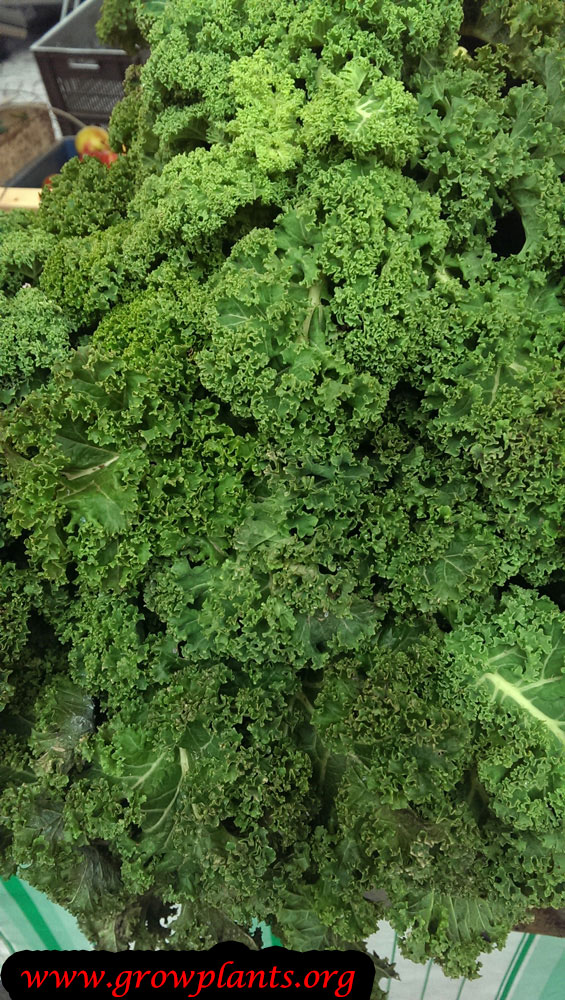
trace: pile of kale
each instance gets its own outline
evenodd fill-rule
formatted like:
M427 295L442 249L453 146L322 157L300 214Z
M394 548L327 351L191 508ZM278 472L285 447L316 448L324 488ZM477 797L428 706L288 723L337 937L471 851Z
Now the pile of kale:
M439 961L449 975L475 975L478 953L499 943L534 907L565 906L565 377L565 6L556 0L187 0L137 5L138 27L152 48L147 65L131 69L110 126L116 164L72 160L44 193L38 214L14 213L0 218L0 497L0 852L2 874L18 873L74 913L97 948L204 948L223 938L249 942L253 918L265 919L291 949L361 947L383 917L391 922L408 958Z

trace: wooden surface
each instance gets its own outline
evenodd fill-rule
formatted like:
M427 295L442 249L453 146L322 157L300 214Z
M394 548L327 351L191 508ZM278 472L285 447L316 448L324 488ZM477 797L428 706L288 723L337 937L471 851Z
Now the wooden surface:
M529 933L559 937L565 937L565 909L558 910L546 909L538 909L533 911L532 923L519 925L516 930Z
M32 188L0 187L0 210L10 210L19 208L36 210L39 206L40 194L40 189Z

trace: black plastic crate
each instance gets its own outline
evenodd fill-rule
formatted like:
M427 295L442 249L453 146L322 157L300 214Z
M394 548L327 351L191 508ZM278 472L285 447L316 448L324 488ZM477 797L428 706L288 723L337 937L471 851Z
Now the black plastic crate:
M66 138L61 140L48 151L28 164L10 179L7 186L14 187L40 188L47 177L60 171L64 164L76 154L74 139Z
M144 61L145 53L140 53L132 57L122 50L105 48L96 35L96 24L100 16L102 0L85 0L78 8L31 46L41 74L50 102L54 109L60 109L73 115L85 124L107 125L114 105L123 97L123 80L128 64ZM75 134L79 127L64 117L58 116L63 135Z

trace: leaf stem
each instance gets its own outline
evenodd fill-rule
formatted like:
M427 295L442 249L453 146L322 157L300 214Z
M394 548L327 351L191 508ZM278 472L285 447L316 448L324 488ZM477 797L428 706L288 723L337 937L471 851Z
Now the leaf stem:
M298 691L295 696L297 700L301 702L306 709L310 716L315 712L314 707L305 694L301 691Z

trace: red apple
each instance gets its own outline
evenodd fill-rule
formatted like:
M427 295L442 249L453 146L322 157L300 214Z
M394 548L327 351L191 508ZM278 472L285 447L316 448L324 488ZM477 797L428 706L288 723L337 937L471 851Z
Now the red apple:
M109 138L106 130L96 126L86 126L78 132L75 138L75 147L79 156L84 155L92 155L93 150L98 150L109 149Z

